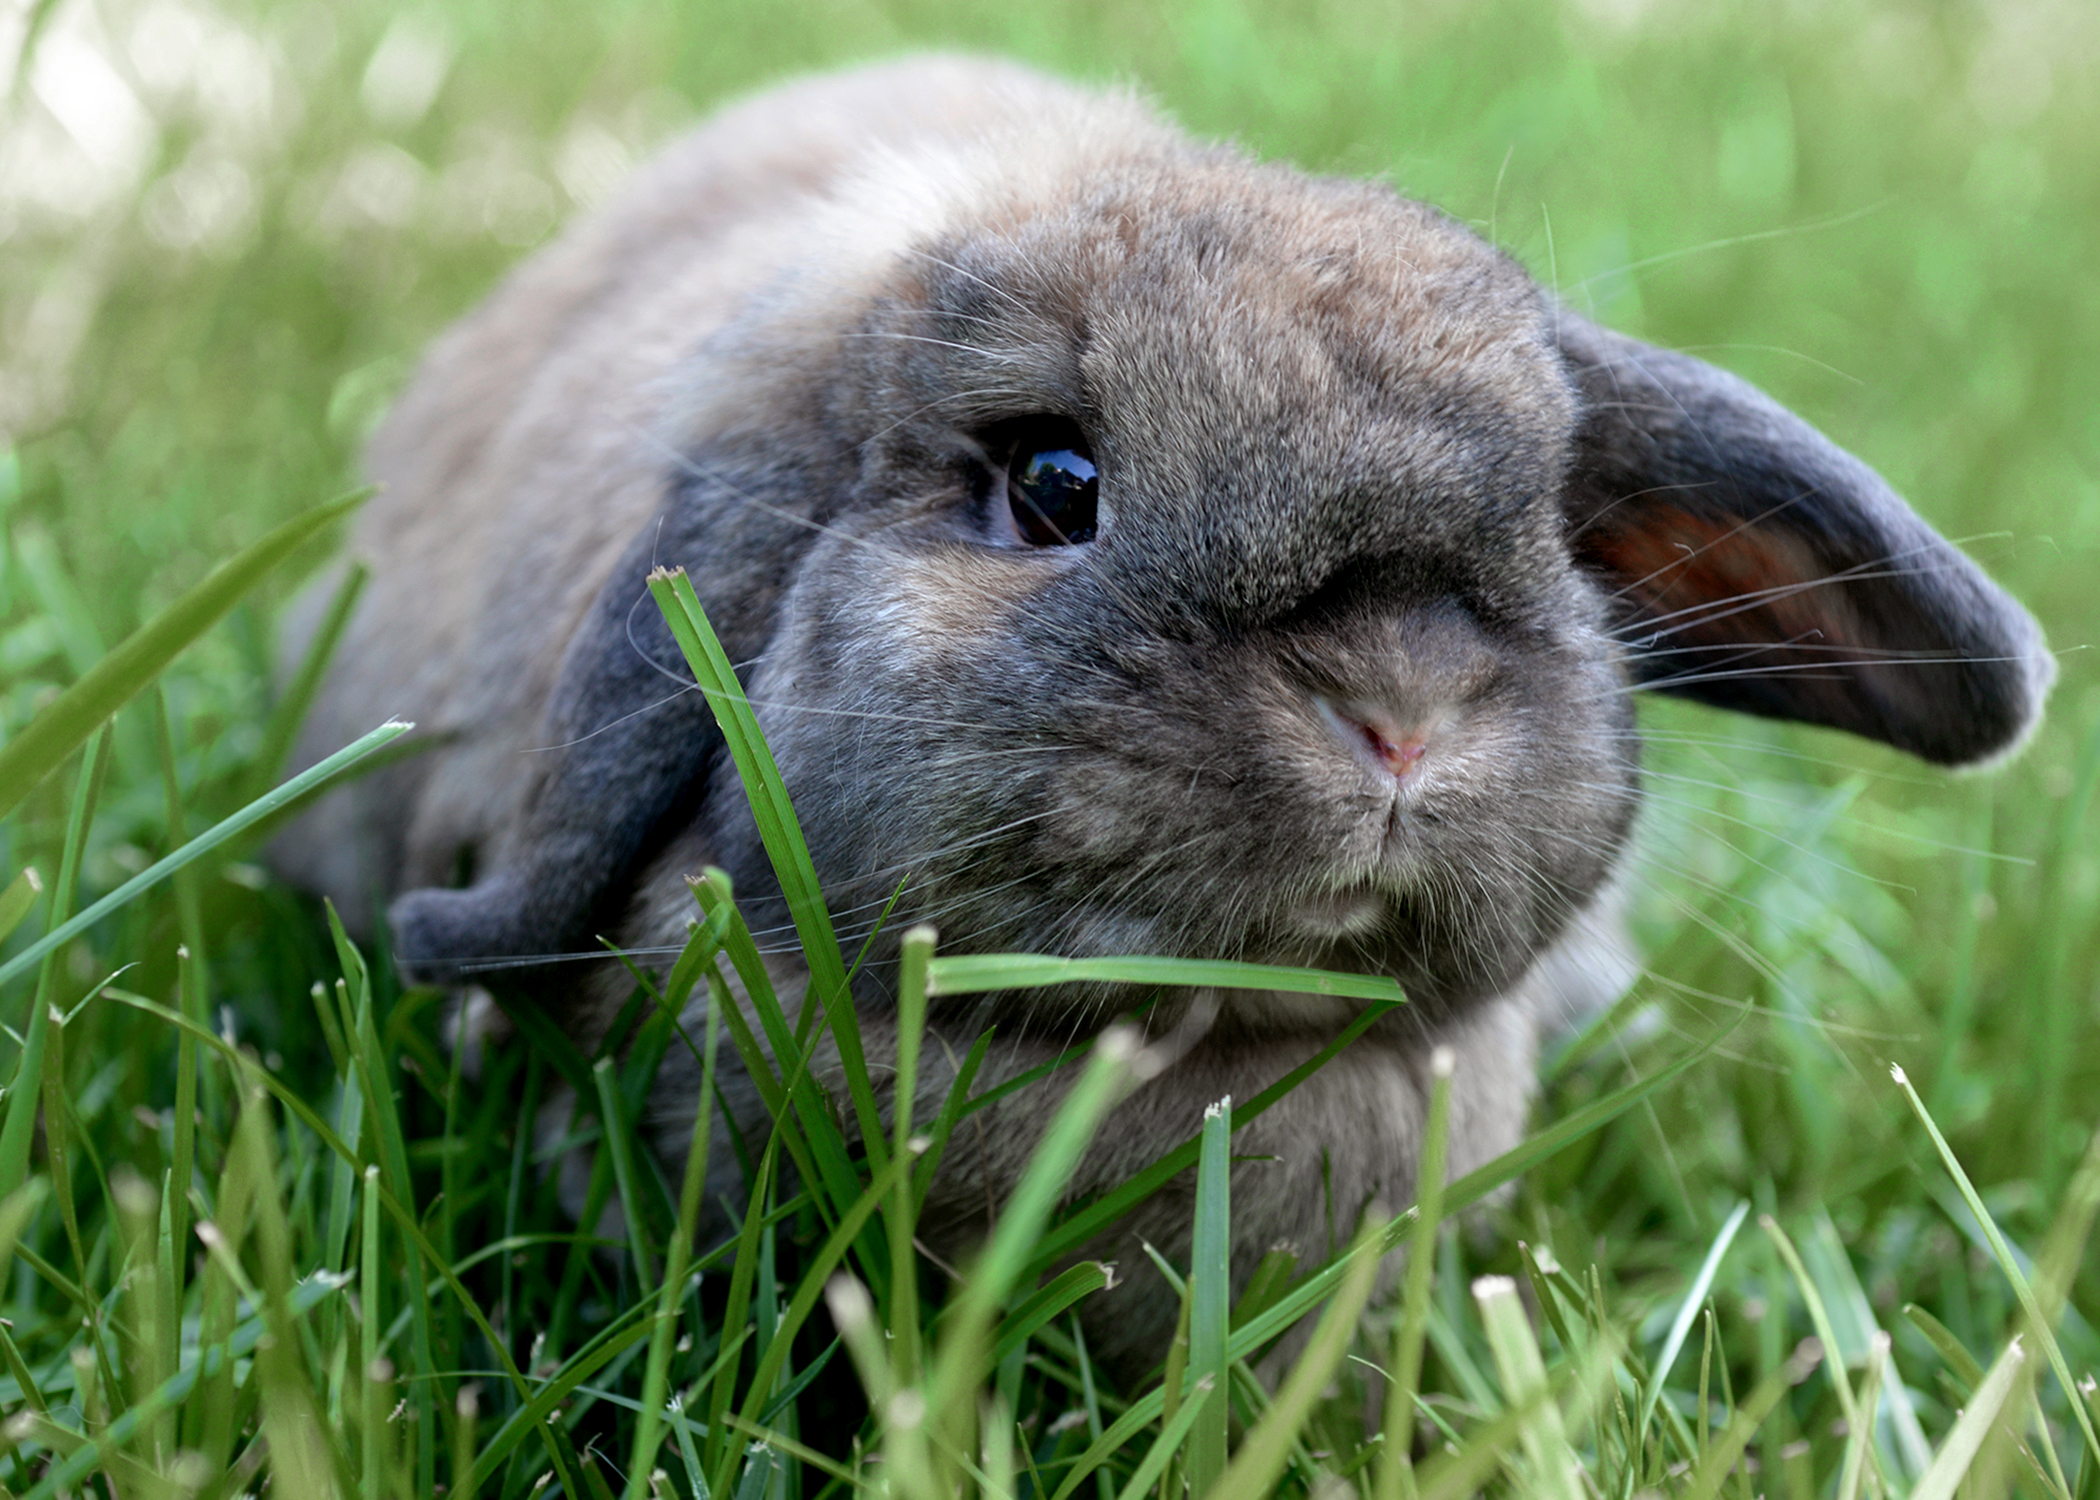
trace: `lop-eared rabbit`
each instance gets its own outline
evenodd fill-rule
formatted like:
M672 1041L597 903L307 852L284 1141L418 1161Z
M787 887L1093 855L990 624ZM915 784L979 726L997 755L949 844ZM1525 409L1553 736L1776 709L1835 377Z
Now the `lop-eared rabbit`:
M1613 896L1640 794L1634 688L1851 731L1946 765L1998 757L2032 726L2052 670L2032 620L1862 464L1734 376L1595 326L1453 220L1376 183L1320 177L1187 137L1132 93L1088 91L992 60L930 57L790 84L727 109L644 168L437 343L370 448L371 500L351 544L373 574L305 733L309 760L399 713L433 746L330 799L279 848L280 865L371 930L386 914L404 971L440 983L503 983L591 1046L630 982L610 963L478 965L622 946L675 949L696 912L684 876L722 865L760 933L787 934L786 911L720 736L643 582L658 564L688 569L776 754L848 950L904 885L853 995L879 1089L888 1076L896 933L930 920L947 951L1165 955L1303 964L1393 976L1410 1000L1235 1140L1235 1274L1280 1242L1314 1255L1370 1201L1409 1202L1432 1050L1454 1049L1452 1170L1470 1170L1521 1138L1541 1028L1615 994L1632 971ZM1176 1059L1119 1105L1070 1186L1075 1196L1111 1187L1198 1129L1206 1104L1253 1094L1324 1046L1357 1004L1288 993L1168 994L1143 1014ZM978 1032L998 1027L984 1084L1033 1067L1148 997L1100 985L1013 994L934 1011L917 1109L927 1119ZM955 1136L926 1209L928 1243L962 1254L1019 1172L1070 1071L1010 1095ZM1190 1184L1160 1192L1097 1247L1137 1275L1088 1304L1096 1350L1125 1370L1157 1360L1175 1319L1137 1244L1186 1255ZM698 1082L675 1048L646 1126L666 1154L685 1148ZM765 1128L749 1083L728 1090L746 1133ZM783 935L776 981L793 998L799 971ZM725 1144L709 1192L740 1184Z

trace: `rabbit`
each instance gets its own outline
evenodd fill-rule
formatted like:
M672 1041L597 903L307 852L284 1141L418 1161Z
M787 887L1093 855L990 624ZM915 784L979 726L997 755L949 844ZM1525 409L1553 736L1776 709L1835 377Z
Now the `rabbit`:
M1325 178L1187 136L1134 91L1080 88L995 59L930 55L789 83L723 109L535 256L435 345L370 445L371 500L350 544L372 576L304 733L309 762L392 713L415 719L430 748L326 799L278 846L278 866L373 932L385 913L402 973L425 983L505 985L593 1046L629 983L611 963L531 962L595 949L675 950L696 912L684 877L721 866L758 931L787 932L785 907L715 724L644 586L652 567L688 569L777 757L849 955L902 882L852 994L878 1087L889 1078L897 933L929 921L946 951L1172 955L1312 965L1392 976L1409 1000L1234 1140L1234 1277L1279 1243L1320 1255L1369 1202L1409 1202L1433 1054L1453 1059L1451 1171L1470 1171L1522 1139L1541 1033L1616 996L1636 970L1619 894L1641 787L1634 690L1850 731L1950 767L2006 756L2036 723L2054 668L2032 618L1856 459L1734 375L1591 323L1459 223L1376 182ZM1330 1041L1357 1004L1290 993L1169 994L1143 1013L1156 1073L1115 1109L1068 1191L1108 1189L1198 1130L1206 1105L1253 1094ZM980 1087L1029 1069L1131 1010L1133 990L1075 985L935 1006L915 1110L929 1118L978 1032L997 1028ZM926 1205L925 1242L954 1257L981 1236L1067 1086L1068 1071L1008 1096L956 1135ZM1192 1183L1175 1181L1095 1245L1126 1277L1083 1307L1094 1355L1127 1374L1162 1356L1176 1313L1138 1244L1186 1256ZM644 1125L669 1160L686 1149L699 1080L674 1049ZM748 1078L724 1089L746 1132L765 1127ZM710 1196L739 1182L719 1127ZM786 943L771 959L786 996L800 973ZM321 612L318 591L289 635L294 656Z

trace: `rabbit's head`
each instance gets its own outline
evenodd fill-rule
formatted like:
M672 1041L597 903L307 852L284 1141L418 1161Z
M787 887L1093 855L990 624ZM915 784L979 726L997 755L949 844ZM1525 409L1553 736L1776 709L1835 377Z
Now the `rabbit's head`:
M2031 621L1863 466L1733 376L1604 331L1555 304L1515 263L1448 218L1375 184L1321 179L1188 142L1124 103L1074 125L1021 124L954 146L873 155L765 247L782 262L665 385L667 496L570 646L552 721L568 752L494 877L465 892L421 891L396 908L405 959L434 970L457 956L558 950L629 903L636 874L677 828L753 893L772 884L740 787L697 702L648 708L676 657L642 591L649 563L684 564L740 665L845 935L865 933L901 885L887 931L930 919L949 948L1253 959L1392 974L1430 1014L1506 990L1610 879L1639 799L1633 685L1867 734L1942 763L1993 756L2031 724L2051 672ZM1251 1029L1329 1019L1313 1000L1259 997L1230 1013ZM1057 1022L1116 997L1076 988L1027 1012Z

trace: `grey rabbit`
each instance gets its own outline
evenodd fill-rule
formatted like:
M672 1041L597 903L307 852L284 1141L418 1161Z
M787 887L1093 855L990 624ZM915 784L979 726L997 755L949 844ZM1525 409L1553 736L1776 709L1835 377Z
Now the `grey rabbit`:
M1392 975L1410 1000L1235 1141L1235 1275L1280 1242L1314 1255L1370 1201L1409 1202L1431 1050L1455 1051L1453 1171L1479 1166L1522 1138L1540 1029L1619 993L1632 971L1617 895L1641 788L1632 688L1851 731L1949 766L2002 756L2032 728L2054 671L2033 620L1861 463L1736 377L1593 325L1452 219L1376 183L1320 177L1187 137L1132 92L1093 92L989 59L927 56L789 84L723 110L539 253L435 345L369 450L375 497L352 542L373 574L305 733L309 761L395 713L416 720L433 747L331 797L278 847L279 866L372 931L386 907L402 971L434 983L504 983L591 1046L628 985L610 963L520 964L483 976L474 962L680 944L695 909L683 876L725 867L757 930L786 931L785 909L717 730L643 584L652 566L684 566L739 671L782 770L849 951L901 880L904 892L853 994L879 1083L888 1070L896 934L929 920L946 950L1231 957ZM1099 1192L1193 1134L1213 1100L1250 1096L1331 1039L1356 1004L1283 993L1168 996L1143 1021L1179 1054L1116 1110L1070 1190ZM1015 1076L1131 1008L1134 992L1078 985L935 1009L917 1109L929 1115L979 1030L999 1028L984 1083ZM978 1116L945 1157L923 1228L936 1251L962 1255L1015 1178L1064 1087L1061 1073ZM1186 1256L1190 1183L1171 1184L1100 1243L1127 1281L1086 1304L1096 1354L1126 1372L1159 1359L1175 1318L1137 1243ZM674 1049L646 1125L667 1156L682 1152L699 1089ZM727 1091L747 1130L764 1126L749 1084ZM725 1144L709 1191L739 1183Z

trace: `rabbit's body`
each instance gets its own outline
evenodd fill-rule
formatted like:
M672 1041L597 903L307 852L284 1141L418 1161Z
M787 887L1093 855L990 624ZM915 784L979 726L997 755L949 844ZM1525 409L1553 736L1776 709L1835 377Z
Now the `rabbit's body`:
M1996 754L2031 723L2050 672L2030 621L1860 465L1737 380L1558 313L1517 266L1442 216L1374 184L1318 179L1188 140L1129 97L1087 94L1001 64L933 58L789 87L721 115L528 265L436 348L372 449L376 497L357 535L375 576L308 733L317 754L396 712L446 741L320 810L284 850L285 866L356 911L393 893L397 949L411 973L457 980L466 961L679 942L694 910L682 876L722 864L761 928L784 911L718 736L642 586L652 564L685 566L740 672L789 786L841 932L857 938L901 880L906 893L855 995L878 1077L886 1076L888 959L904 924L932 920L950 950L1232 957L1390 973L1411 1001L1237 1139L1234 1214L1239 1273L1279 1240L1316 1254L1373 1198L1406 1201L1431 1047L1455 1047L1454 1168L1505 1151L1521 1134L1540 1025L1617 992L1631 971L1610 894L1638 796L1632 682L1871 734L1942 762ZM1296 995L1170 996L1147 1016L1155 1035L1178 1027L1179 1060L1120 1107L1073 1188L1105 1188L1194 1133L1209 1102L1252 1095L1331 1039L1355 1007ZM939 1245L965 1244L1011 1185L1061 1087L1055 1079L972 1119L947 1156L926 1223ZM1026 1069L1130 1006L1130 993L1079 985L935 1015L957 1057L987 1021L1000 1027L986 1081ZM1129 1290L1096 1302L1095 1340L1126 1368L1157 1357L1173 1308ZM570 964L508 971L588 1040L619 978ZM1132 1267L1136 1234L1173 1254L1187 1243L1186 1196L1170 1188L1113 1236ZM678 1150L697 1086L674 1058L657 1093L659 1139ZM939 1044L922 1074L932 1101L948 1084Z

